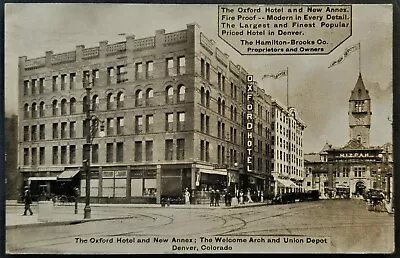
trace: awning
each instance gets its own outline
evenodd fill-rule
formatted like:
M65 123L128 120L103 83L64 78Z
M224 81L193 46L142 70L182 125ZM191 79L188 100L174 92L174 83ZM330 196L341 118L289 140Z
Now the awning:
M299 188L299 186L298 186L290 180L284 179L279 179L278 177L277 181L283 185L283 186L291 188Z
M57 180L71 180L78 172L79 174L79 170L68 170L61 173L61 174L57 176Z
M227 170L225 169L212 169L200 168L199 171L200 173L211 174L216 174L220 175L227 176Z
M57 180L57 177L30 177L29 176L28 181L52 181Z

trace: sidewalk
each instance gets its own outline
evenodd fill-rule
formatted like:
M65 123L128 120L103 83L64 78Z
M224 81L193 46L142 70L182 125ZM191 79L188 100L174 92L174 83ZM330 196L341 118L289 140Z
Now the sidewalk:
M84 203L78 203L78 214L74 214L74 204L60 205L53 206L52 212L51 221L40 221L38 215L38 203L33 203L31 206L34 215L21 216L24 210L24 206L22 203L10 202L6 202L6 229L26 227L30 227L58 225L66 225L82 223L92 221L126 219L134 217L129 214L130 209L123 210L119 210L115 213L111 212L106 212L100 208L104 207L127 208L145 208L168 209L231 209L251 207L270 205L266 202L262 203L246 203L242 205L234 206L225 206L225 204L215 207L208 204L184 205L177 205L173 204L163 207L159 204L91 204L92 211L91 214L91 219L84 219L83 216Z

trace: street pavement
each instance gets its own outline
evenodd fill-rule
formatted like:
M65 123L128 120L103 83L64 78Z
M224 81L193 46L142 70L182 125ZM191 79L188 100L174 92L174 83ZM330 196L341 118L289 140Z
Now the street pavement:
M10 253L51 253L55 254L88 253L123 253L127 254L138 253L163 253L174 252L164 243L159 243L160 249L154 243L145 244L87 243L93 239L104 240L121 238L135 241L159 238L169 239L174 236L197 239L204 237L222 236L239 237L257 236L267 238L275 236L288 237L320 237L329 239L329 248L316 246L313 252L352 253L389 253L393 251L394 241L394 216L384 212L376 212L368 211L365 202L361 200L322 200L314 202L305 202L292 204L255 206L245 205L239 209L229 209L221 207L211 208L207 205L187 205L180 205L163 208L159 206L133 205L116 205L92 206L92 217L98 220L58 225L36 226L33 231L30 226L7 227L6 234L6 250ZM300 249L293 248L278 249L271 246L257 245L259 252L296 252ZM69 207L57 207L57 216L61 216L61 209L65 209L62 213L73 213L73 206ZM7 206L7 214L19 211L17 206L11 207ZM81 206L77 217L82 216L83 206ZM255 251L246 246L248 252ZM31 219L25 216L21 217Z

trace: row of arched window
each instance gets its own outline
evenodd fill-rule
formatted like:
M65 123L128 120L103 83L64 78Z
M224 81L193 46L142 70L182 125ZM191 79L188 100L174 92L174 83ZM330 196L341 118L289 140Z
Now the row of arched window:
M56 99L51 102L51 115L53 116L75 114L77 113L76 104L76 100L74 97L69 99L69 103L64 97L61 101L56 100ZM38 105L35 101L31 106L27 102L24 106L24 119L44 117L46 116L45 112L46 106L44 101L41 101ZM135 107L144 106L150 106L154 105L153 96L154 98L154 91L151 87L145 90L138 89L135 93ZM120 91L116 93L108 92L106 99L106 110L116 110L124 108L124 100L125 96L124 92ZM175 101L175 95L173 86L168 85L165 90L165 100L166 104L173 104ZM178 86L177 95L177 102L185 102L186 87L182 84ZM99 111L100 97L96 94L91 97L90 106L92 111ZM85 95L82 100L82 112L87 112L87 98Z

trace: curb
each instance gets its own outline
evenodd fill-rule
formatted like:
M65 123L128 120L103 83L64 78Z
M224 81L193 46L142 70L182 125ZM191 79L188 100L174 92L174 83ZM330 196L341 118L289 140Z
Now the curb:
M127 219L136 217L132 215L129 215L125 216L115 217L103 218L87 219L69 220L63 221L45 222L41 222L25 224L13 225L6 226L6 229L30 228L41 227L51 226L68 225L72 225L84 223L89 222L112 220Z

